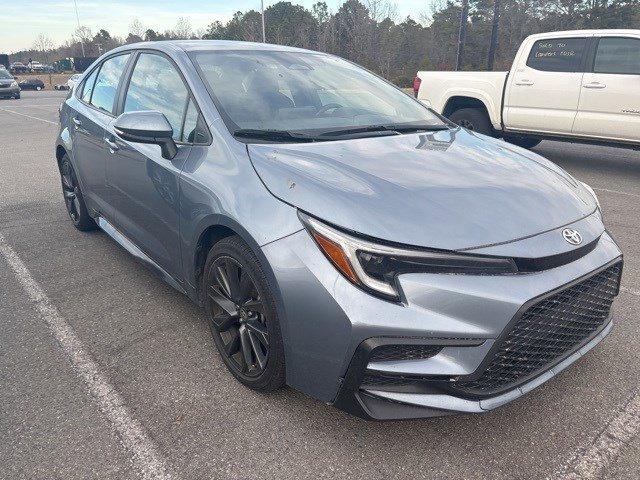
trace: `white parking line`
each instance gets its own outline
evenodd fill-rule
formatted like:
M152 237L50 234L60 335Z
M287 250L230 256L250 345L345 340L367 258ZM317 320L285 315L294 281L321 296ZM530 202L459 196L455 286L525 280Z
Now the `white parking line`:
M623 447L636 437L640 431L640 392L637 391L623 408L607 425L593 441L590 445L578 452L567 464L560 473L552 477L555 480L587 480L600 478L619 456Z
M48 111L53 111L50 109L54 108L58 109L57 108L62 104L21 104L17 105L13 104L10 106L12 109L21 108L33 108L40 109Z
M0 108L0 111L5 111L3 112L11 113L25 117L37 120L51 124L56 125L58 125L58 122L56 122L29 115L11 110L4 108Z
M142 478L150 480L162 480L171 478L167 470L164 459L159 450L140 424L131 414L122 397L110 383L69 325L48 298L43 290L33 278L24 263L0 233L0 254L8 264L22 288L61 347L77 375L85 384L103 414L115 429L126 451L130 454L133 465L139 472Z
M622 191L606 189L604 188L595 188L594 186L594 190L599 191L616 194L635 197L640 197L640 194L636 194Z

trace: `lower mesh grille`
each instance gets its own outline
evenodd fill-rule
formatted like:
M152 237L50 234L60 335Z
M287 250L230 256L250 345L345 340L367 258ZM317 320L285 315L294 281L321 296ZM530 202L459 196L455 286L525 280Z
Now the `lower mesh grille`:
M404 360L426 359L434 356L442 350L443 346L433 345L385 345L374 349L368 361L381 361Z
M604 326L608 319L613 300L618 292L622 267L622 261L593 276L545 298L528 308L499 342L498 347L480 377L472 381L460 382L455 383L455 388L464 392L480 395L486 395L509 388L549 368L573 352Z
M361 388L368 388L372 389L376 388L395 387L401 387L414 384L417 380L415 378L411 378L399 376L388 376L372 373L367 373L364 377L361 383Z

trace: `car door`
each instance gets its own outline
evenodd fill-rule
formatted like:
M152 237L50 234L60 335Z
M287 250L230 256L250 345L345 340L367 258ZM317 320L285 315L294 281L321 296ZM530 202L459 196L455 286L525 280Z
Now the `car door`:
M587 38L557 38L537 40L532 43L527 59L520 59L509 76L509 83L505 97L504 120L506 129L542 132L557 134L571 134L578 105L583 73L583 61L587 44Z
M589 72L585 73L582 84L582 91L577 115L573 130L574 134L616 140L640 142L640 37L602 37L597 40L592 66Z
M178 154L171 160L162 157L160 146L126 141L117 135L112 123L108 126L105 138L106 145L110 152L107 164L107 179L116 196L116 217L117 227L146 254L168 273L178 280L181 276L179 229L179 178L182 167L192 147L183 132L188 107L195 108L188 89L175 65L163 54L145 51L140 53L131 72L127 87L120 102L122 112L151 110L163 113L175 131L173 137L178 146Z
M72 151L74 166L81 181L85 200L89 208L95 210L108 219L113 215L113 199L106 183L106 173L105 164L107 153L104 147L104 140L105 128L114 118L113 113L115 109L117 89L131 54L127 53L111 57L107 59L90 73L79 87L73 104L74 110L71 116L71 126L70 130L73 147Z

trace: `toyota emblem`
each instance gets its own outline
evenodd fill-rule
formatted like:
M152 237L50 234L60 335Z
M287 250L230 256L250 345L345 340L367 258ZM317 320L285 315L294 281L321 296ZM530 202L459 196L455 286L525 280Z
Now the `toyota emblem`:
M583 242L582 241L582 237L581 235L578 231L573 229L567 228L562 231L562 235L563 237L569 244L574 245L578 245Z

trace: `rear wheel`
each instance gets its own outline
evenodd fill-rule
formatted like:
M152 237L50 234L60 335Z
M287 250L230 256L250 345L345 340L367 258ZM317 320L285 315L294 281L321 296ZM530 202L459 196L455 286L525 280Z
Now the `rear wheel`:
M202 278L202 285L205 307L215 344L226 366L236 379L249 388L260 391L272 391L283 386L285 382L285 367L284 352L278 319L273 298L267 281L254 253L237 235L221 240L212 247L207 258Z
M38 91L42 90L42 87L38 86L36 88L37 92Z
M75 172L66 154L62 159L60 165L61 180L64 199L68 214L77 230L88 231L96 229L97 225L88 213Z
M449 116L450 120L459 125L471 131L474 131L486 135L493 136L494 132L489 118L484 110L477 108L463 108L455 111Z

